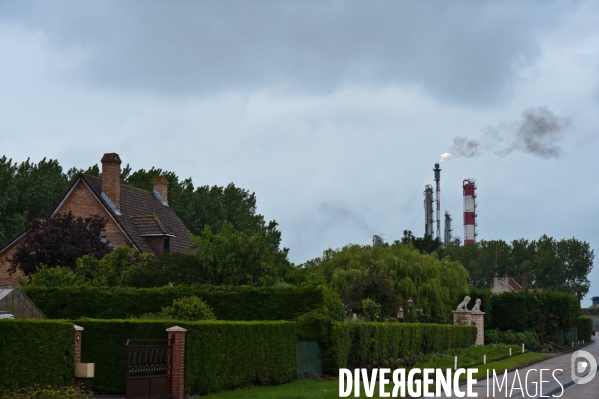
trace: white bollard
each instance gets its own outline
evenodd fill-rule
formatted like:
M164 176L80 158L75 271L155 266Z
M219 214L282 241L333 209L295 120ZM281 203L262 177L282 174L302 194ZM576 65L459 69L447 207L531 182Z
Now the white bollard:
M509 351L509 355L511 358L512 354L512 349L510 346Z
M572 341L572 349L574 347L574 343Z
M486 364L486 355L485 353L483 360L483 364Z
M525 350L525 346L523 342L522 347L522 352L524 355Z
M454 362L454 370L457 370L458 357L456 356L455 355Z

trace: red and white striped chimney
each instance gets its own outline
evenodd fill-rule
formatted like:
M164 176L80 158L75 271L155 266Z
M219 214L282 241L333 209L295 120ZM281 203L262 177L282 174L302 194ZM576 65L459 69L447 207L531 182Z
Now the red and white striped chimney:
M464 213L464 244L472 244L476 242L476 204L475 200L476 196L476 184L474 179L465 179L463 182Z

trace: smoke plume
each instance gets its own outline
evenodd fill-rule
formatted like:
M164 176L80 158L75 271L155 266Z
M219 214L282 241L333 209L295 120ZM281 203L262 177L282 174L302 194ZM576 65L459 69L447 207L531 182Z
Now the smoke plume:
M569 118L559 118L550 110L546 107L528 108L523 112L521 121L499 127L487 126L483 131L483 136L479 139L469 139L465 137L454 137L451 155L468 158L480 155L485 151L491 151L500 156L506 156L515 151L519 151L546 159L559 157L561 153L560 142L563 138L565 130L572 124Z

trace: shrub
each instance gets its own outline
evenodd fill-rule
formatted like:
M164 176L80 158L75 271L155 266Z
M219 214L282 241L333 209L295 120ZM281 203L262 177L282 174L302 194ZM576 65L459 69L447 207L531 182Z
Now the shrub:
M66 267L61 267L49 268L47 265L41 264L37 271L30 276L31 278L29 282L25 281L23 282L23 286L49 287L67 287L85 285L85 278L81 275Z
M0 325L0 390L10 390L17 386L21 387L36 384L43 384L61 386L69 385L74 377L74 359L73 344L74 330L73 323L52 320L8 319L2 319Z
M104 319L122 319L143 314L160 312L162 308L172 305L174 299L191 296L197 296L212 308L215 315L219 320L292 320L310 311L321 310L327 314L329 313L328 307L334 300L327 300L326 288L313 286L299 287L259 287L237 286L233 287L219 286L204 286L200 285L151 288L99 287L75 287L53 288L25 287L23 291L49 318L62 319L74 319L85 317Z
M56 387L44 385L38 385L34 385L19 389L8 390L0 393L0 399L87 399L92 397L92 391L83 389L79 393L73 386L65 387Z
M193 296L173 300L172 306L163 307L160 313L143 315L139 318L152 319L158 319L165 320L167 319L193 321L206 320L214 320L216 318L210 306L203 302L200 298Z
M325 372L337 374L339 368L356 367L365 367L374 363L409 356L438 352L446 349L467 347L475 343L477 327L465 326L407 323L368 323L364 322L352 323L341 323L335 322L331 330L331 345L325 352Z
M532 292L504 293L492 296L491 321L489 326L485 323L488 329L498 328L502 331L512 330L521 331L532 329L536 331L542 341L553 335L559 330L569 330L575 326L579 314L578 301L575 296L565 293L548 291L546 292Z
M578 340L588 342L592 341L593 320L592 318L584 317L580 317L577 322L577 328Z
M370 322L379 321L380 317L381 309L381 305L370 299L368 298L362 300L362 311L364 315L365 321Z
M500 344L498 343L507 344L529 344L530 342L534 342L539 343L539 339L538 336L534 330L527 330L523 332L518 332L511 330L501 332L498 328L493 330L485 330L485 344Z
M292 381L297 375L296 352L297 332L295 323L282 321L276 322L230 322L220 321L180 322L152 320L104 320L82 319L75 322L85 328L82 341L82 362L96 362L96 376L88 381L90 387L103 393L118 394L125 392L125 344L128 339L162 339L167 337L166 329L176 324L186 328L185 387L186 393L203 395L222 390L249 386L253 384L262 385L280 384Z

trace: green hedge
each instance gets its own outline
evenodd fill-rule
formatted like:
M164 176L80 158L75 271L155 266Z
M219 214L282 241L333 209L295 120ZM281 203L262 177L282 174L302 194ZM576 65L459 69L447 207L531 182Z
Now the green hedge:
M0 390L10 390L17 386L22 387L34 384L45 384L61 386L69 385L74 377L74 328L73 323L64 321L19 319L15 320L3 319L0 323Z
M476 327L466 326L407 323L366 323L362 322L350 323L341 323L335 322L332 326L330 335L331 345L325 352L325 368L328 373L338 373L338 368L357 367L364 367L379 362L426 353L440 352L447 349L467 347L475 343L477 331Z
M132 320L104 320L82 319L75 322L85 328L82 338L82 362L96 362L95 378L88 380L87 384L95 390L112 394L122 394L125 390L125 344L127 339L162 339L167 337L166 328L177 325L187 328L185 367L185 389L188 394L205 394L222 390L248 386L256 384L265 385L286 383L295 379L297 374L296 353L296 325L292 322L237 322L215 321L193 322Z
M544 334L553 334L558 330L569 330L576 325L579 314L578 299L574 296L566 293L545 291L547 292L534 292L504 293L492 296L491 320L490 327L486 323L486 328L491 329L497 328L502 331L511 330L522 331L533 329L540 335Z
M73 287L55 288L25 287L24 292L50 319L68 319L73 320L78 318L121 319L142 314L159 312L163 307L172 305L173 299L189 296L197 296L212 307L218 320L292 320L301 315L316 309L325 310L326 306L331 307L331 300L324 287L268 287L258 288L243 286L230 287L214 286L177 286L173 287L150 288L96 287Z
M577 322L577 328L578 340L588 342L592 341L592 336L593 324L594 322L592 318L584 317L580 317Z

